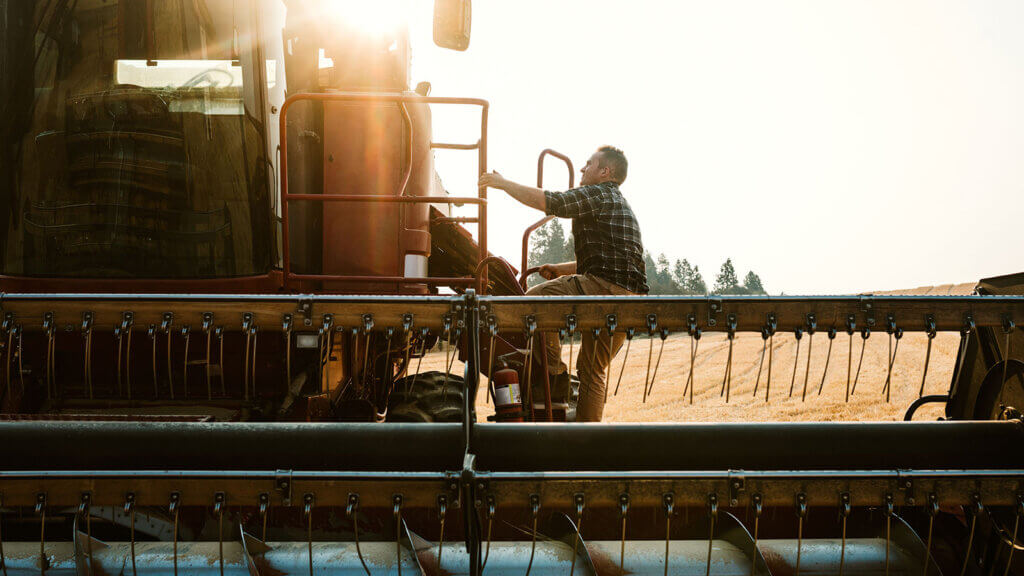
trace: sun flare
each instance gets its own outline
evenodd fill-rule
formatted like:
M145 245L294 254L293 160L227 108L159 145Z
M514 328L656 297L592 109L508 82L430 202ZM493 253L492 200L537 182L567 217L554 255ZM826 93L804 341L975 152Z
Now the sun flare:
M408 25L408 16L410 5L409 0L322 0L326 18L333 22L339 23L346 28L358 30L365 34L374 35L385 35L392 34Z

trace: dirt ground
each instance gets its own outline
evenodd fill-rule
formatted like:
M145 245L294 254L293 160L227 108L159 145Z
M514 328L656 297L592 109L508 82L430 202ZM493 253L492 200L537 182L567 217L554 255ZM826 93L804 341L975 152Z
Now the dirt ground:
M800 342L800 357L795 367L796 341L792 334L778 334L774 337L770 389L767 382L768 361L765 357L755 397L754 390L764 343L758 333L739 333L733 343L733 362L729 401L721 394L729 344L724 334L716 333L702 336L693 369L695 384L692 403L683 393L690 369L690 338L684 334L671 334L665 343L652 392L643 400L649 352L656 361L661 343L656 340L651 353L648 339L634 339L627 358L625 346L614 359L608 399L604 415L604 422L886 421L901 420L908 406L917 398L921 386L927 343L924 333L908 333L901 339L892 372L890 401L882 393L887 374L888 334L876 332L867 340L860 375L854 392L846 402L849 338L844 332L836 336L829 356L829 340L823 331L814 335L808 374L807 368L809 339L806 334ZM946 394L950 384L959 342L957 333L940 333L934 340L923 394ZM895 291L887 294L970 294L974 284L959 284ZM444 353L434 352L424 358L422 371L443 369ZM925 406L916 413L915 420L934 420L942 415L940 404ZM483 378L478 401L479 418L493 414L493 406L486 402ZM856 333L853 338L851 370L855 375L863 339ZM461 374L463 367L457 360L451 371ZM563 348L563 360L568 361L568 346Z

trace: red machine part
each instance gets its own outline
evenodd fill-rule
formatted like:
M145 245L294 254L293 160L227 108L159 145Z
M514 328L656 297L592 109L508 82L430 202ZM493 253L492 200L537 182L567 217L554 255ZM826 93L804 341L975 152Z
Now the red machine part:
M280 111L281 131L287 131L286 115L289 107L300 99L330 103L336 116L348 110L335 104L361 105L363 115L371 104L371 111L399 110L407 135L404 159L382 134L403 132L394 115L363 117L361 145L351 147L341 133L325 137L325 190L354 188L349 195L332 191L324 194L288 194L288 177L283 177L280 186L282 218L283 278L285 288L294 288L293 281L329 282L328 290L352 289L349 285L360 286L359 292L368 292L367 284L381 288L393 283L407 287L412 284L473 285L473 278L435 278L410 276L405 262L421 262L429 253L429 225L426 204L474 204L478 206L480 260L486 256L486 188L479 188L477 197L463 197L420 195L438 191L432 189L430 148L473 150L478 151L478 175L486 170L488 102L479 99L423 97L415 94L376 94L332 92L295 94L286 100ZM324 274L295 274L291 267L288 207L292 201L309 201L350 204L345 210L325 209L325 220L333 223L331 229L324 228ZM466 145L434 143L416 137L418 133L429 134L429 104L449 104L479 106L481 110L481 137L477 143ZM351 204L413 204L417 206L406 212L402 222L379 217L381 206L362 212L351 212ZM364 246L339 246L340 239L354 238L351 224L369 235L364 238L375 239L373 253L362 253ZM287 141L281 140L280 172L287 175ZM340 166L328 166L339 162L339 156L354 156L359 160L345 164L358 172ZM351 271L365 268L371 273L352 275ZM380 227L382 220L396 225ZM360 215L353 222L349 222L351 214ZM401 173L393 171L398 166L403 166Z
M522 400L517 371L505 366L500 370L495 372L493 378L493 394L496 412L495 421L500 422L523 422Z
M330 193L349 195L384 195L425 197L431 195L430 185L433 179L432 155L429 147L431 134L429 108L425 104L325 102L324 145L324 189ZM371 276L427 276L426 259L430 251L430 238L426 204L350 204L328 203L324 205L323 270L325 274L349 274ZM325 283L324 288L330 290L384 293L407 291L394 284ZM423 269L406 270L408 263L418 261L407 257L421 256ZM425 293L426 287L420 284L417 291Z
M539 268L528 268L528 261L529 241L530 237L534 231L548 223L555 216L546 216L528 227L524 233L522 241L522 256L520 284L525 292L527 288L527 280L530 275L536 272ZM546 156L550 155L563 161L566 165L568 169L568 184L569 190L575 186L574 169L571 159L567 156L552 149L545 149L540 154L538 158L537 171L537 188L544 188L544 161Z

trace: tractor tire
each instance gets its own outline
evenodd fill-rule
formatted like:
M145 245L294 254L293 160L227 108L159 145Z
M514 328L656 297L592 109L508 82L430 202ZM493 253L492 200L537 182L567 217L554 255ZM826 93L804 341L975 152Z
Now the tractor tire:
M462 422L464 415L465 383L463 377L456 375L435 371L407 377L395 381L392 393L389 397L385 422L412 422L417 423L452 422Z

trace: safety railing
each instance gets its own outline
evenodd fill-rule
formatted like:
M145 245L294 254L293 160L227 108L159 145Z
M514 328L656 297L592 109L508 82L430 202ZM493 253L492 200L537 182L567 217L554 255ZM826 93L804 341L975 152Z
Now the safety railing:
M318 194L292 194L288 193L287 138L281 138L280 152L283 270L283 284L286 289L295 288L292 281L337 281L361 283L394 283L463 286L473 286L474 278L450 277L369 276L329 274L296 274L292 272L290 248L289 203L295 201L410 204L472 204L477 206L479 261L487 257L487 187L478 187L478 197L430 197L406 196L405 192L411 175L413 127L404 104L439 104L479 106L481 110L481 131L479 140L472 144L431 143L431 149L478 150L478 176L487 170L487 131L489 104L486 100L470 98L434 97L387 93L332 92L328 93L301 93L291 96L282 104L279 121L281 134L287 134L287 111L295 103L301 101L381 103L394 103L401 106L408 133L407 163L403 171L401 187L395 195L377 194L366 195Z
M528 276L537 270L535 269L528 269L528 259L529 243L530 237L534 231L543 226L554 218L554 216L546 216L528 227L523 235L522 244L521 274L519 282L524 291L526 290L527 280ZM537 188L543 188L543 181L544 161L546 156L550 155L562 160L566 165L568 169L569 185L570 189L574 187L574 169L571 159L567 156L551 149L545 149L540 154L538 158L537 169Z

